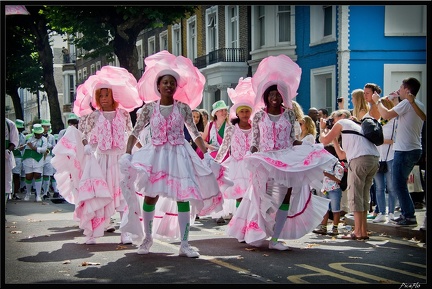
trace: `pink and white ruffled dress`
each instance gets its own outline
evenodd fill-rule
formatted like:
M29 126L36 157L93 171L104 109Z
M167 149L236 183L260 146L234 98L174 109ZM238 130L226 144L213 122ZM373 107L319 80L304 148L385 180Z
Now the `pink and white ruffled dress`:
M260 150L255 153L244 156L245 166L250 170L252 182L248 188L236 212L228 225L227 234L249 244L258 246L266 239L272 236L275 223L275 215L285 197L288 187L292 187L292 191L288 216L279 238L284 239L297 239L309 232L319 224L328 208L329 200L311 194L310 186L320 189L322 185L323 171L333 165L335 157L326 151L322 144L292 146L294 138L294 129L291 129L295 119L294 114L291 110L285 110L276 121L272 121L265 111L258 111L254 117L254 139L252 145L256 145Z
M222 191L224 199L238 199L243 197L250 184L250 171L245 166L244 157L249 150L252 139L252 129L247 130L243 130L236 124L227 127L224 134L224 139L218 152L215 159L218 162L222 162L223 165L228 168L228 177L235 185L228 187L223 191ZM225 156L230 149L230 156L223 161Z
M121 169L124 176L122 187L130 209L127 219L121 224L120 228L132 233L133 240L137 241L144 236L140 202L142 202L143 196L160 197L156 206L155 217L153 225L153 237L158 238L164 237L171 238L176 238L180 236L177 218L177 201L189 201L191 206L191 225L196 214L205 215L222 210L223 199L218 182L213 172L197 154L185 139L183 129L185 124L194 140L200 135L193 121L192 112L189 106L176 100L172 106L161 106L159 101L147 103L143 108L132 133L136 138L150 121L151 141L132 154L131 167Z
M127 138L132 128L130 117L128 112L122 109L117 109L116 111L106 112L96 110L87 117L83 134L73 126L68 127L64 135L53 149L54 156L51 162L56 170L55 177L58 184L59 193L70 203L75 204L74 219L80 222L79 227L84 230L84 234L88 237L100 237L104 235L104 229L110 224L110 219L117 211L123 212L128 210L126 202L120 188L121 175L118 161L125 152ZM85 156L82 141L85 137L95 150L95 154Z

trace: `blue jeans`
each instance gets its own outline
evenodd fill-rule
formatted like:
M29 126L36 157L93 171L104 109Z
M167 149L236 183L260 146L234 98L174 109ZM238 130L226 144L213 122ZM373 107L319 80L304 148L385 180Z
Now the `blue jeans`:
M389 160L387 163L388 170L387 173L383 173L377 172L374 178L376 189L376 194L377 206L381 214L386 215L386 201L385 203L386 196L385 194L387 190L388 195L388 213L393 213L396 205L396 199L397 197L392 180L392 176L393 168L392 169L393 160Z
M421 156L422 150L418 148L417 150L407 151L395 151L394 156L392 169L393 173L392 175L394 188L395 188L401 209L401 215L405 218L415 218L415 209L414 204L409 193L407 185L407 181L408 177L416 163L418 162Z

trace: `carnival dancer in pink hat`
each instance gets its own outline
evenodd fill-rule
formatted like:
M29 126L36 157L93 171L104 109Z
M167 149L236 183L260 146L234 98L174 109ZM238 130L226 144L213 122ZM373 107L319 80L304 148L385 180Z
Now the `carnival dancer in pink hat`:
M295 139L294 123L296 119L291 101L297 94L297 90L300 82L301 68L286 55L270 56L262 60L252 78L252 88L256 95L255 106L259 107L253 117L252 126L253 137L249 153L245 155L244 160L245 166L251 171L251 183L233 217L228 225L227 234L254 246L261 246L264 240L270 238L268 248L276 250L290 250L290 247L278 239L297 239L311 231L319 224L328 208L328 200L311 194L310 187L321 188L323 170L333 165L336 159L320 145L305 144Z
M198 106L201 101L205 78L187 57L173 55L165 50L145 58L146 69L138 84L138 91L145 103L127 144L126 153L121 159L123 176L122 185L127 195L130 212L127 223L122 221L121 228L133 233L133 239L139 241L144 237L138 249L137 254L148 254L153 243L153 238L168 237L176 237L179 230L181 243L178 255L193 258L199 257L199 252L188 243L190 226L196 214L205 215L222 209L222 195L216 178L210 167L210 162L214 161L208 153L200 134L193 120L192 109ZM146 124L150 124L151 140L131 155L132 150ZM200 159L189 143L184 139L184 129L185 125L196 144L205 152L204 161ZM144 195L143 211L139 207L139 202L135 192ZM171 202L163 202L163 207L156 207L163 199Z
M228 177L235 185L226 188L223 192L224 202L224 214L233 213L239 205L244 194L250 183L250 173L244 165L243 159L245 155L249 150L252 142L252 129L251 120L254 110L255 93L252 88L250 77L244 79L240 78L236 88L228 88L227 91L233 105L230 109L229 116L230 121L226 126L223 140L215 157L215 161L223 164L223 166L228 168ZM231 204L226 200L235 200L235 206L233 210L230 206L226 208L226 204Z
M80 92L74 104L74 111L76 115L86 117L82 129L82 134L75 126L69 126L63 136L53 150L55 156L51 161L57 171L55 176L59 184L59 191L66 201L75 204L74 218L79 221L81 229L86 237L86 244L96 244L96 239L103 236L105 232L112 232L116 229L111 223L111 219L118 211L121 219L127 210L127 204L120 187L120 181L121 175L118 161L125 152L127 139L132 130L132 125L129 112L142 105L136 86L137 82L133 75L123 68L111 66L105 66L99 71L93 75L79 88ZM125 231L121 231L121 244L132 244L131 236Z

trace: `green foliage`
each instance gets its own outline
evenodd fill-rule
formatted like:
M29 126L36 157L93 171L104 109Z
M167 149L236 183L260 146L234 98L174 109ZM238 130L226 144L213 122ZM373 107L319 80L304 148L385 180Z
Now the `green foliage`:
M6 75L6 92L11 95L15 92L9 91L18 88L16 87L26 88L35 93L42 82L43 84L43 73L41 65L38 59L38 53L35 46L35 37L25 21L27 19L20 19L17 17L24 17L20 15L21 16L8 16L6 19Z
M82 48L88 51L92 51L86 56L94 58L100 56L111 56L115 53L116 41L120 43L117 47L121 46L122 41L126 41L129 45L135 45L136 38L141 31L147 28L161 27L165 24L171 24L176 22L186 14L195 12L196 6L147 6L143 5L131 6L125 6L121 5L117 6L75 6L45 6L44 13L48 21L50 29L64 35L69 35L71 43L75 44L77 48Z

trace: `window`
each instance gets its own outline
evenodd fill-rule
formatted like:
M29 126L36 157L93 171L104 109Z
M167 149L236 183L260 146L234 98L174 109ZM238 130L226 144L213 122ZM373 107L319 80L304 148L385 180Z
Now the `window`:
M258 6L258 24L259 42L259 47L261 47L265 45L265 7L263 6Z
M230 48L238 48L239 46L239 7L237 6L228 6L227 8L227 12L228 16L227 19L229 22L227 26L227 34L228 32L227 39L228 37L227 43L227 47Z
M333 28L332 30L332 6L323 6L324 14L324 34L323 32L324 37L329 36L331 36Z
M336 41L336 6L332 6L324 5L326 6L318 5L310 5L310 45L316 45L333 41Z
M82 70L78 70L78 83L81 83L82 79Z
M144 68L143 57L143 53L142 40L138 40L136 46L138 57L137 64L138 68L141 72L142 73Z
M217 21L217 6L214 6L206 10L206 21L207 31L206 35L207 39L206 38L207 44L207 53L209 53L218 49L217 44L218 44Z
M180 56L181 54L181 24L174 24L172 27L172 50L173 55Z
M155 53L155 36L152 36L148 38L148 56L149 56Z
M88 75L87 72L87 67L84 67L83 70L83 79L84 81L87 80Z
M168 34L167 29L159 34L160 50L160 51L164 50L168 50Z
M94 75L96 72L95 64L91 64L90 69L90 75Z
M278 38L278 42L290 42L291 38L290 33L291 27L291 23L290 10L291 12L290 6L278 6L277 17L278 20L277 23L278 24L277 29L279 33Z
M385 36L426 36L427 9L425 5L385 5ZM409 21L401 21L401 19L405 19L409 16Z
M197 57L197 53L196 32L196 16L193 16L187 20L187 56L189 59L193 60Z
M336 76L336 70L335 66L328 66L311 70L311 85L310 90L311 92L310 107L322 108L326 108L330 113L337 107L335 90L336 84L335 78Z
M101 69L101 61L97 61L96 64L96 71L102 70Z
M156 39L153 35L152 37L149 37L148 42L149 52L149 56L155 53L156 49L156 45L155 40Z
M71 73L71 75L69 75L69 103L73 103L75 99L74 100L75 90L74 77Z

